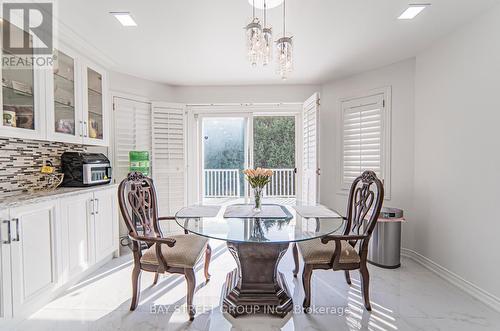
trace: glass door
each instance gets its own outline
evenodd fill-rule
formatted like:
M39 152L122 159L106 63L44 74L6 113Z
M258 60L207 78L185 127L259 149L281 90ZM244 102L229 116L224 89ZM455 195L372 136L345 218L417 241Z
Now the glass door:
M253 166L271 169L273 170L273 175L270 182L265 188L264 195L267 203L269 201L283 204L295 204L297 188L296 145L296 116L278 115L257 115L253 117L253 143L252 152Z
M248 203L252 194L241 170L248 168L255 168L259 167L272 169L274 173L269 184L264 189L264 203L295 204L297 192L300 184L297 175L296 156L298 152L297 145L296 115L248 114L235 113L233 114L201 114L198 120L200 124L199 133L201 142L200 149L200 185L201 201L205 204L215 204L220 205L240 203Z
M247 185L242 170L248 168L249 164L249 116L233 115L226 115L216 116L201 116L201 126L200 130L201 142L201 188L202 200L204 204L217 204L219 205L245 202L247 197Z
M84 104L84 113L83 120L84 132L83 134L85 143L93 145L106 145L108 138L108 114L106 109L105 84L104 70L99 69L96 65L85 66L83 72L85 79Z
M20 55L10 53L6 50L2 48L2 68L1 72L2 84L1 94L2 106L2 123L0 127L0 132L3 136L25 138L41 139L44 135L44 107L41 107L40 98L44 96L39 90L44 86L41 83L42 74L33 62L33 53ZM6 21L2 21L3 25L10 24L11 34L22 38L27 35L32 45L33 39L31 35L12 24Z
M66 52L59 50L54 50L54 57L52 77L49 81L48 88L53 90L53 99L49 101L48 123L49 129L48 134L53 140L74 143L82 143L83 133L81 109L77 98L75 82L77 82L77 73L75 57Z
M87 68L87 73L88 85L87 89L88 103L88 116L87 120L88 130L88 137L92 139L103 139L103 112L102 75L90 68Z

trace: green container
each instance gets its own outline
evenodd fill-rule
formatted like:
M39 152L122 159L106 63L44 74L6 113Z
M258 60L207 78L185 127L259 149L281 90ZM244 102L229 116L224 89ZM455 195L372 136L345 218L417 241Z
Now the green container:
M132 172L139 172L145 175L146 176L148 176L150 171L150 167L149 152L147 151L130 151L129 154L129 171Z

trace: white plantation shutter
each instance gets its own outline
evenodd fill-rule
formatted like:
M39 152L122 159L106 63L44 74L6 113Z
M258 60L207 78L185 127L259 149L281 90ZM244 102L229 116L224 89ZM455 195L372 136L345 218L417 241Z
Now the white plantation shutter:
M186 119L184 105L170 104L154 104L153 105L152 125L153 151L153 178L157 191L159 212L160 216L173 216L180 209L185 206L186 200Z
M319 198L319 187L318 183L319 167L319 135L318 131L319 127L319 94L316 93L303 104L303 160L302 164L303 168L303 172L302 195L301 199L303 203L310 204L314 204L318 202Z
M383 93L365 97L342 101L342 160L341 164L342 170L342 185L344 189L348 189L356 177L366 170L371 170L375 172L379 178L384 179L385 153L385 131L384 94Z
M119 97L114 97L113 102L114 112L115 144L115 163L114 176L119 183L129 172L129 152L133 150L147 151L151 154L151 104L146 102L137 101Z

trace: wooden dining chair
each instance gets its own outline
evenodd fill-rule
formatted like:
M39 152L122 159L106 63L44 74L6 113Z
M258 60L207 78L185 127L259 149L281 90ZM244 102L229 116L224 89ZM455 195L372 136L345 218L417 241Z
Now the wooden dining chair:
M369 312L371 308L369 297L369 273L367 267L368 244L376 223L382 206L384 194L383 184L372 171L365 171L362 175L356 178L351 186L348 201L347 217L345 218L346 226L342 235L329 235L319 239L304 241L294 245L293 252L295 264L294 274L296 278L299 268L299 250L304 260L304 266L302 278L305 296L302 308L309 308L311 304L311 281L313 269L322 269L344 270L347 283L351 285L349 270L359 270L361 278L361 285L365 307Z
M205 252L205 260L204 273L207 282L210 277L208 270L211 257L211 249L206 238L191 234L183 234L164 237L158 221L169 220L174 221L175 217L158 217L158 209L156 191L152 180L140 173L134 172L129 174L120 184L118 190L120 210L127 227L132 244L134 264L132 275L132 287L133 295L130 310L135 310L138 304L140 293L140 278L142 270L155 273L153 285L157 283L159 274L167 272L171 273L184 274L187 284L187 303L190 320L193 320L196 312L192 302L196 285L195 272L194 268Z

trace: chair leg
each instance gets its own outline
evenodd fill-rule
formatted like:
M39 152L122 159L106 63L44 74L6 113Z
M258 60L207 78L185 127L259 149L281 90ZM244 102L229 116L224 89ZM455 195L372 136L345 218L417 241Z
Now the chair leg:
M293 256L295 264L295 267L293 271L293 276L296 278L299 270L299 260L297 244L295 243L293 243Z
M207 283L209 281L211 276L209 272L209 267L211 259L212 250L210 245L207 245L205 253L204 272L205 278Z
M351 280L349 270L345 270L345 276L347 284L351 285Z
M159 273L157 272L156 271L155 276L153 282L152 286L153 285L154 287L157 283L159 278Z
M361 287L363 294L364 301L365 307L368 311L371 311L371 306L369 298L369 274L367 266L365 261L365 263L361 263L360 269L361 281Z
M140 292L140 282L141 270L140 266L136 265L135 265L132 272L132 291L133 296L131 302L130 310L133 311L137 308L139 300Z
M194 293L196 285L196 282L194 269L184 269L185 273L185 276L187 284L187 304L190 321L193 321L196 313L195 307L193 305L193 301Z
M302 278L304 291L305 293L305 297L303 303L303 308L305 309L310 307L311 303L311 281L313 269L311 265L305 264L304 267Z

